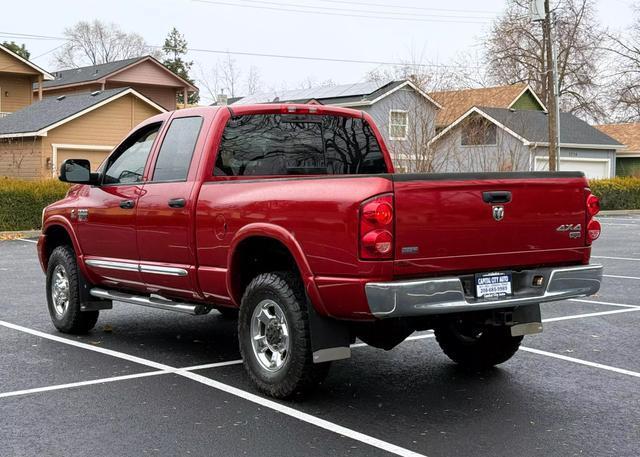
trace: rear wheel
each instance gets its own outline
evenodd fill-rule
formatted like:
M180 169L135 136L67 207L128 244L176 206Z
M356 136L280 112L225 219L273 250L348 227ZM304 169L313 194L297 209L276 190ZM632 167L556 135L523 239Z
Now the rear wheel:
M59 331L66 333L79 334L89 332L95 325L99 315L99 311L81 311L78 277L79 273L74 252L70 246L58 246L53 251L48 262L46 282L48 308L52 322Z
M240 349L245 369L258 389L271 396L278 398L285 398L308 391L324 378L328 372L330 363L313 364L307 309L308 304L300 281L293 273L285 272L260 274L251 281L243 296L239 314L238 332Z
M482 326L460 320L456 320L435 329L435 336L442 350L450 359L466 368L473 369L485 369L502 363L510 359L517 351L523 338L522 336L515 337L511 336L509 327Z

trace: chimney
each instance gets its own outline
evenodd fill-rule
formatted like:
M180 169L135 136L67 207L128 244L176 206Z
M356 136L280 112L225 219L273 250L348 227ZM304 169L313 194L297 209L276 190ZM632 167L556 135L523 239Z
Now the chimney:
M226 106L228 103L228 97L226 94L222 93L221 93L217 95L217 102L216 104L220 106Z

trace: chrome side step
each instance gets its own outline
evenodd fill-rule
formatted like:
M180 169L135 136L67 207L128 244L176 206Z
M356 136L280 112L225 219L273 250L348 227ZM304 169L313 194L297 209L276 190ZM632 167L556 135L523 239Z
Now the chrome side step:
M95 297L145 306L160 309L178 312L193 315L200 315L207 314L211 308L201 304L194 304L177 302L158 296L151 296L135 295L117 291L107 290L99 288L92 288L89 293Z

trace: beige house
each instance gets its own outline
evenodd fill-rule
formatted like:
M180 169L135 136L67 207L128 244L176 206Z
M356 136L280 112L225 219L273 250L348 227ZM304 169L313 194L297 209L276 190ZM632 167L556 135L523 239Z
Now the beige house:
M56 176L62 161L68 158L88 158L91 162L92 168L96 169L108 154L127 134L136 125L150 116L166 111L162 106L133 89L127 87L55 97L48 97L0 120L0 175L28 179L37 179Z
M34 98L38 99L42 97L42 89L43 81L54 80L53 76L34 64L18 55L0 44L0 118L28 106L33 102Z
M160 105L167 110L175 110L178 93L188 100L188 95L198 91L197 87L172 72L156 59L150 56L144 56L102 64L54 72L54 79L43 83L44 97L56 97L62 95L91 92L124 87L130 87ZM35 86L34 92L38 90Z

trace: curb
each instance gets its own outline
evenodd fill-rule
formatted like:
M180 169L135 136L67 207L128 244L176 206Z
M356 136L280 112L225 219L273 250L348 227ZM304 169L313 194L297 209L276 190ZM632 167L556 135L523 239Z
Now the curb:
M6 240L24 238L37 238L41 234L40 230L25 230L21 231L0 231L0 240Z
M640 210L605 210L598 212L598 214L603 216L624 215L640 215Z

